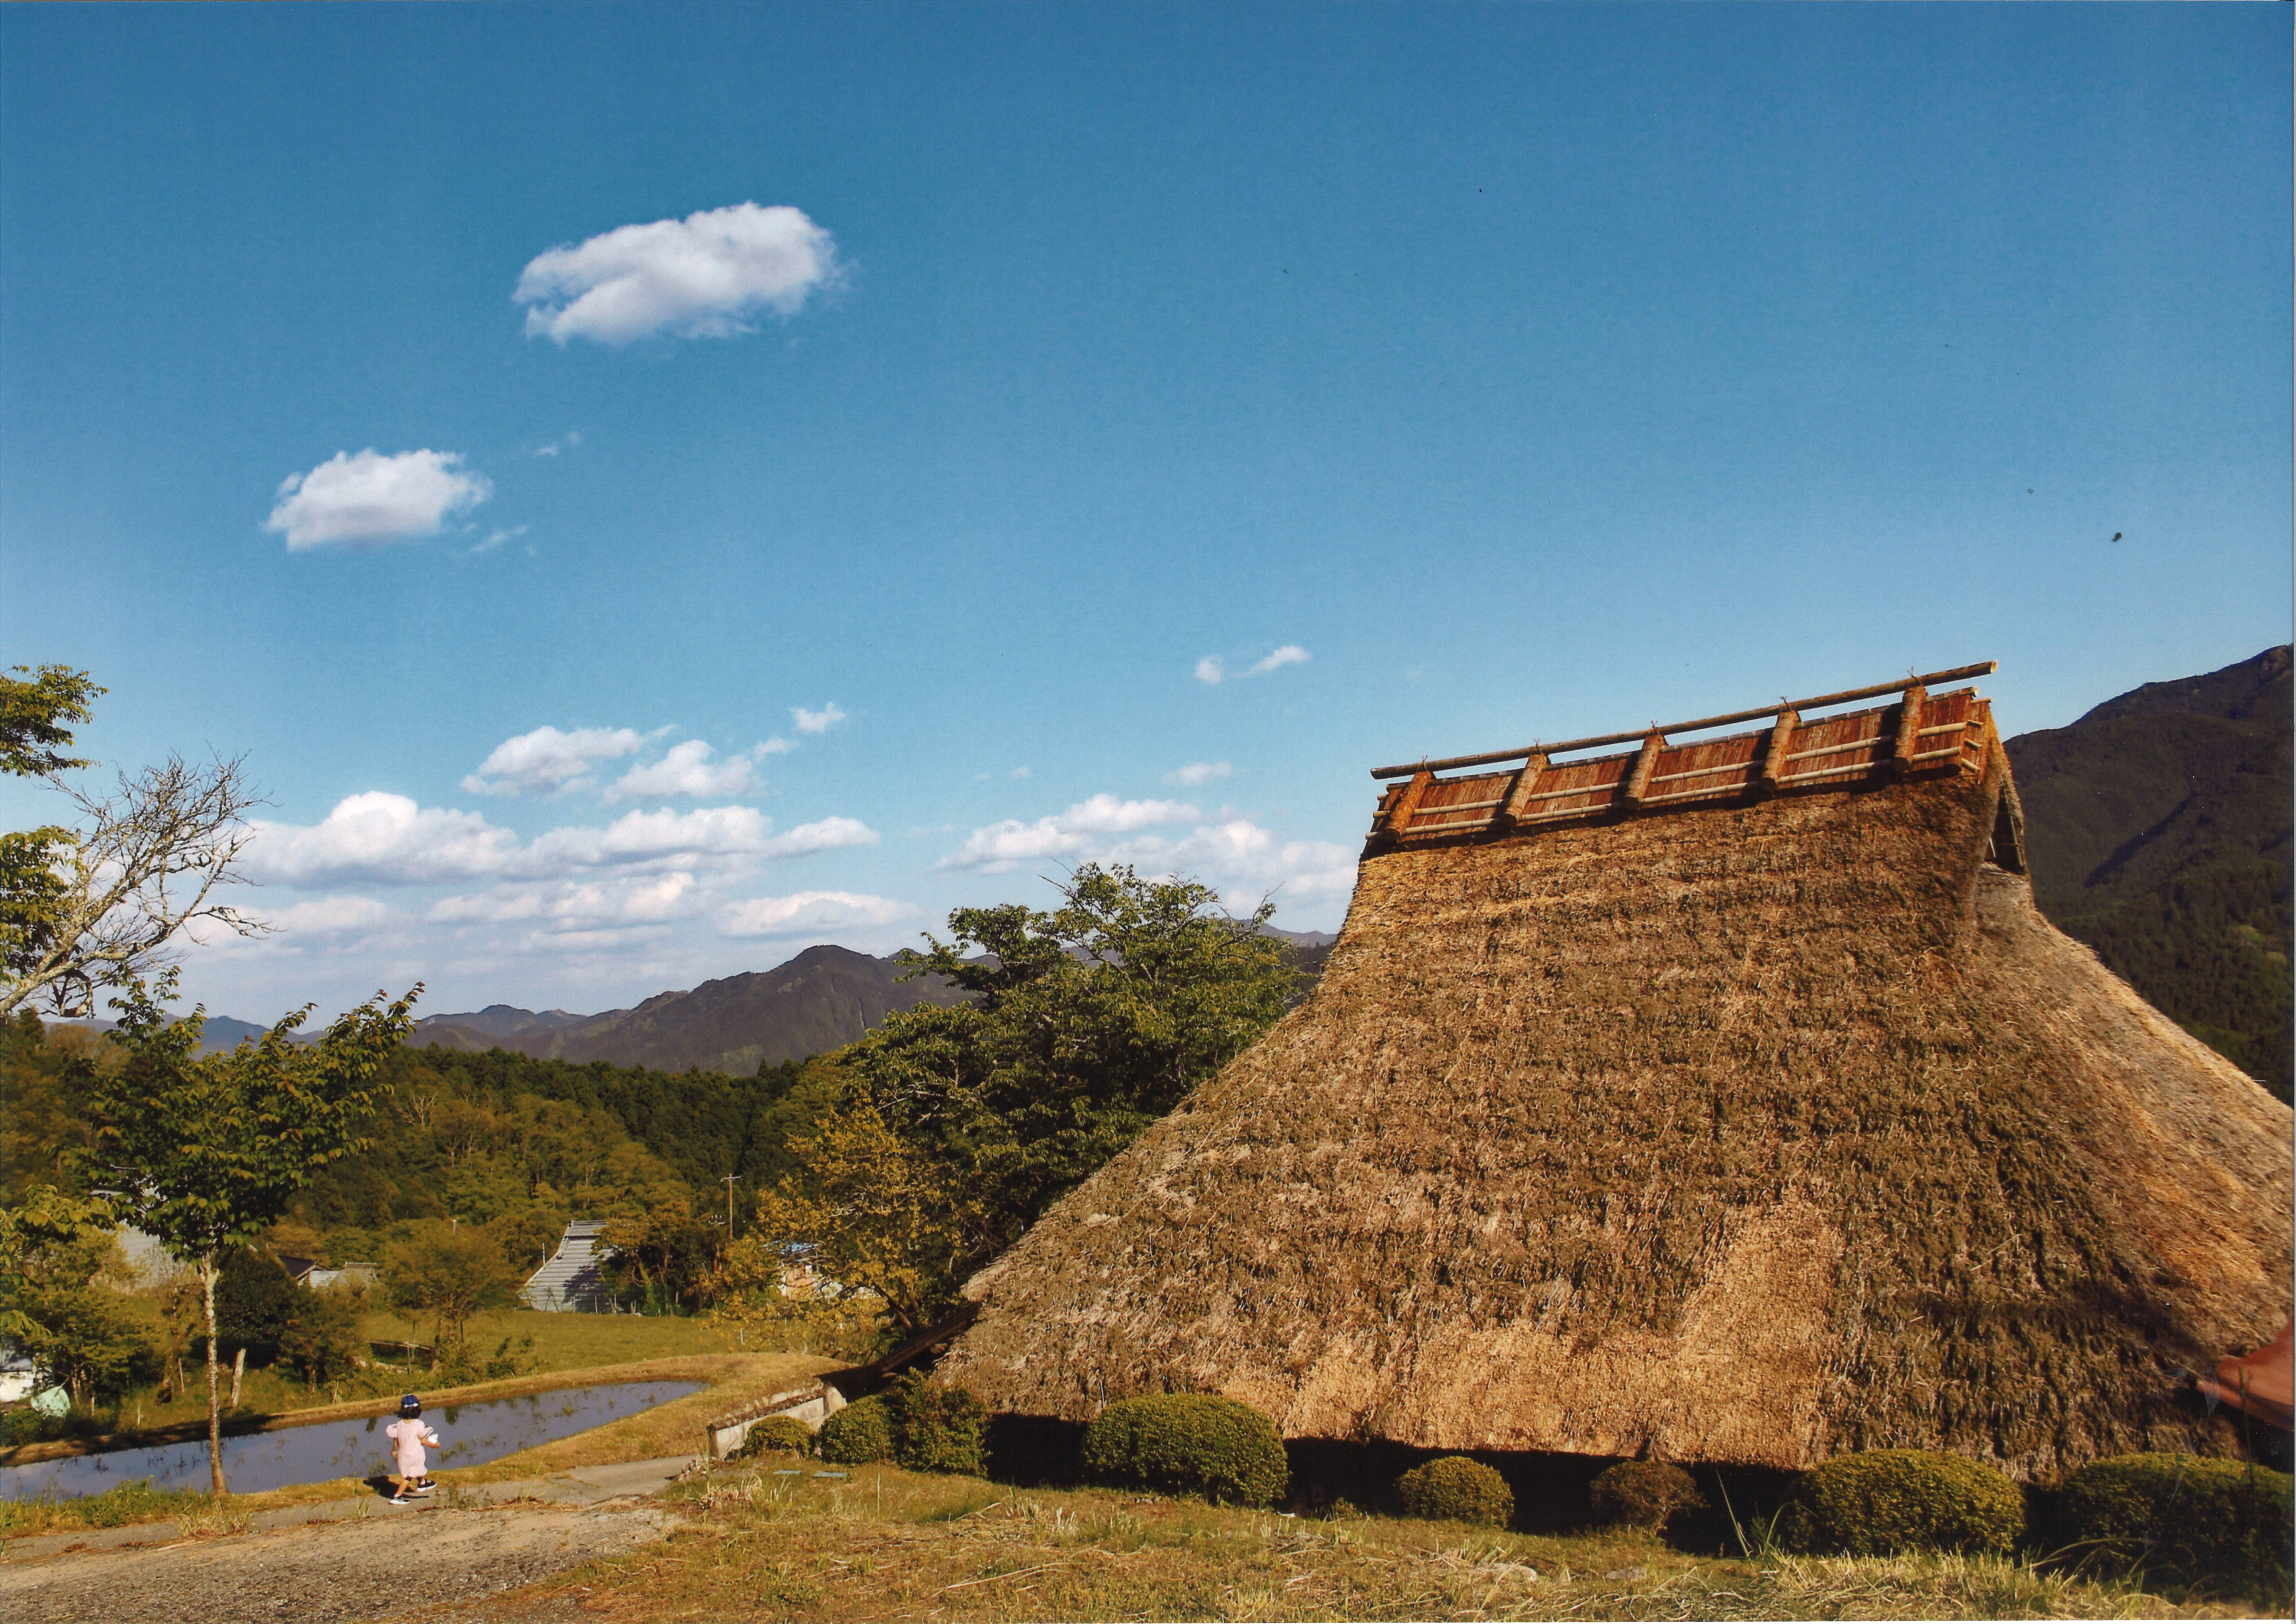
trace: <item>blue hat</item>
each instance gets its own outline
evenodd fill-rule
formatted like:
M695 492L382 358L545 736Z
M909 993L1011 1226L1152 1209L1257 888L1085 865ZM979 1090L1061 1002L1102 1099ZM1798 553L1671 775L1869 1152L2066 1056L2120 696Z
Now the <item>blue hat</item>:
M417 1415L421 1413L422 1406L418 1395L412 1393L407 1393L400 1399L398 1407L402 1415Z

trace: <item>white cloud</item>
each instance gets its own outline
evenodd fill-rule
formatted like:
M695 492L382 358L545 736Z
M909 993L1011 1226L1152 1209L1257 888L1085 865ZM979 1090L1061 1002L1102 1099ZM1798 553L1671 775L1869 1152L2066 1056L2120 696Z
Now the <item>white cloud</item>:
M580 447L583 438L578 430L570 430L558 439L535 447L531 455L537 457L554 458L567 449Z
M340 542L371 542L438 532L447 521L490 498L493 488L482 475L463 470L461 455L422 449L383 457L369 447L354 456L340 453L306 473L291 475L279 486L278 499L264 528L284 534L291 552Z
M1188 874L1214 885L1237 903L1256 903L1259 896L1280 888L1293 896L1346 895L1355 882L1355 855L1345 847L1324 841L1284 841L1249 818L1224 814L1177 838L1142 831L1201 817L1195 807L1166 801L1123 801L1102 793L1060 814L1026 824L1012 819L973 830L957 851L939 862L940 868L971 868L988 874L1009 872L1022 863L1054 857L1070 863L1128 864L1150 875Z
M634 753L644 744L643 736L632 729L579 728L565 733L546 726L500 743L461 785L466 792L492 795L549 795L587 785L593 764Z
M432 923L452 924L526 923L554 930L587 930L632 924L652 924L693 915L704 905L699 881L690 870L673 870L656 874L619 876L579 882L565 881L503 884L475 894L450 896L434 904L426 915Z
M660 761L632 768L604 792L609 802L657 798L736 796L752 793L761 787L750 758L738 754L712 764L712 747L697 739L674 745Z
M244 867L250 878L296 884L358 882L416 885L473 880L548 880L575 878L594 870L741 869L751 862L875 843L881 837L860 821L835 816L775 834L771 820L751 808L731 806L678 812L628 812L604 828L570 826L551 830L527 843L476 813L421 807L406 796L371 791L346 798L317 825L301 826L257 820Z
M974 830L958 850L936 865L940 868L973 867L986 873L1008 872L1021 863L1050 857L1081 856L1094 849L1093 836L1123 833L1160 824L1189 821L1201 816L1193 806L1162 800L1122 800L1103 791L1059 813L1027 824L1012 818Z
M455 880L499 872L517 857L518 839L511 831L490 824L481 815L445 808L422 808L409 798L380 791L344 798L319 824L307 827L252 819L253 836L244 866L251 878L296 884L331 880L376 881L386 883L419 883Z
M507 541L526 534L530 526L522 524L513 527L496 529L469 550L472 555L481 554L494 550Z
M1228 762L1221 761L1192 763L1162 775L1165 783L1191 787L1199 786L1206 783L1230 777L1234 770Z
M529 307L524 331L563 344L575 336L617 346L660 332L684 338L727 337L754 330L750 318L764 308L788 316L841 272L832 237L796 208L744 202L686 217L626 226L576 244L554 248L536 257L523 270L512 299Z
M817 734L825 733L832 726L848 718L847 713L833 702L828 702L818 711L808 710L800 707L792 708L791 712L797 728L801 733Z
M1308 662L1312 658L1305 649L1294 644L1279 646L1240 673L1230 673L1222 656L1208 655L1198 661L1193 673L1195 680L1208 685L1218 685L1233 676L1242 678L1263 676L1290 665Z
M807 890L783 897L760 897L734 903L720 911L717 921L719 932L729 937L762 937L890 924L914 915L916 909L906 904L882 897L840 891Z

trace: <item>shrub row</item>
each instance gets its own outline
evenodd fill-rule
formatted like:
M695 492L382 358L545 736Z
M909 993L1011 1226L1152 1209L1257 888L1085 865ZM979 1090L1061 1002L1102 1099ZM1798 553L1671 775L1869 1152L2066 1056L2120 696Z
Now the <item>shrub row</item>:
M969 1390L936 1386L912 1372L899 1378L882 1394L866 1397L841 1408L825 1421L815 1442L822 1459L855 1465L890 1459L911 1470L980 1475L986 1408Z
M2230 1461L2142 1454L2100 1461L2077 1470L2055 1493L2046 1536L2070 1560L2174 1586L2205 1587L2271 1603L2287 1598L2291 1584L2292 1480L2288 1474ZM2028 1534L2025 1493L2003 1475L1979 1462L1935 1452L1894 1449L1840 1456L1803 1473L1775 1525L1781 1544L1807 1553L1879 1555L1912 1552L2010 1553ZM1086 1475L1099 1481L1201 1496L1211 1502L1259 1507L1275 1503L1288 1484L1287 1455L1271 1421L1248 1406L1211 1394L1163 1394L1114 1401L1086 1429L1082 1451ZM890 1458L914 1470L979 1473L986 1411L972 1393L912 1376L837 1412L812 1441L823 1458L851 1464ZM1397 1495L1407 1514L1503 1527L1513 1517L1513 1494L1496 1470L1462 1456L1428 1460L1398 1480ZM1664 1462L1625 1461L1604 1470L1591 1487L1595 1521L1660 1531L1677 1513L1707 1507L1689 1473ZM753 1429L749 1450L804 1446L801 1426L775 1418Z

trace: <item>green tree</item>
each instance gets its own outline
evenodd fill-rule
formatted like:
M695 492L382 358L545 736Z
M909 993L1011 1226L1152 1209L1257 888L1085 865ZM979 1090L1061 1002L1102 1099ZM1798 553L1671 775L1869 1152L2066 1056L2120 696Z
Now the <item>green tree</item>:
M63 1386L81 1403L116 1389L155 1353L136 1318L114 1293L92 1283L115 1245L102 1222L100 1204L61 1193L50 1186L35 1186L15 1205L0 1209L0 1333L29 1352L48 1381Z
M339 1018L316 1043L292 1041L311 1007L286 1015L259 1040L204 1059L198 1056L204 1012L174 1022L139 981L112 1003L122 1017L112 1037L127 1054L127 1062L110 1075L92 1069L86 1086L97 1170L112 1184L112 1207L201 1275L206 1324L211 1475L214 1493L227 1493L221 1459L217 1285L228 1251L252 1243L285 1213L293 1196L320 1169L369 1144L363 1132L383 1089L382 1066L412 1027L411 1008L421 987L385 1006L381 996Z
M432 1226L387 1251L384 1262L393 1301L405 1310L430 1313L437 1325L435 1356L442 1357L463 1341L467 1322L475 1313L508 1305L518 1283L493 1237L477 1226Z
M1300 981L1284 943L1264 931L1272 904L1240 919L1216 911L1217 894L1190 880L1144 881L1130 868L1086 865L1058 888L1064 906L1048 914L1017 905L957 910L949 916L953 939L909 956L914 973L939 973L975 996L969 1004L900 1012L834 1057L844 1091L808 1136L791 1142L800 1167L782 1183L770 1220L832 1274L865 1267L884 1282L895 1321L910 1327L947 1310L964 1276L1011 1243L1030 1223L1263 1033L1284 1011ZM870 1143L879 1136L889 1188L917 1192L909 1222L909 1197L865 1195Z
M278 1341L280 1360L303 1378L308 1392L351 1374L365 1347L358 1324L357 1293L340 1287L317 1290L303 1290L282 1328Z
M17 776L46 776L90 765L62 752L75 742L71 726L90 720L92 699L104 692L85 673L55 664L38 668L15 667L16 676L0 675L0 772ZM63 896L63 879L56 870L59 858L73 840L71 830L50 824L30 831L0 833L0 974L17 979L31 969L53 936L54 921Z

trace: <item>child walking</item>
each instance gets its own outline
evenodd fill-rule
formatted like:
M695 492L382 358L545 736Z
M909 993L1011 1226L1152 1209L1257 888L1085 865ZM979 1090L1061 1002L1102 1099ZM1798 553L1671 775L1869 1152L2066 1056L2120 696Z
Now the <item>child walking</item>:
M398 1470L396 1491L388 1503L403 1505L432 1490L426 1476L425 1444L435 1446L440 1442L438 1433L421 1421L422 1406L417 1395L409 1392L401 1398L398 1418L384 1430L392 1441Z

